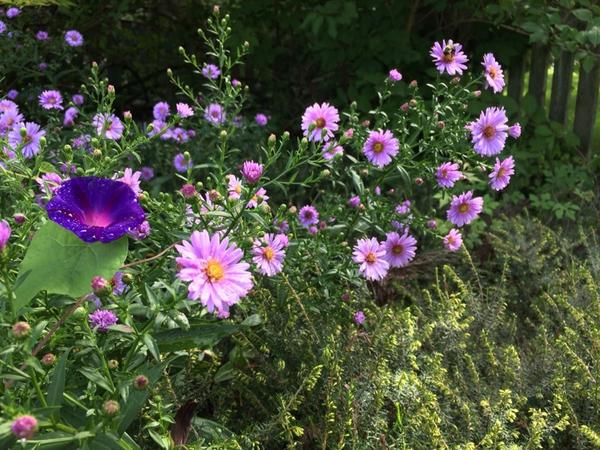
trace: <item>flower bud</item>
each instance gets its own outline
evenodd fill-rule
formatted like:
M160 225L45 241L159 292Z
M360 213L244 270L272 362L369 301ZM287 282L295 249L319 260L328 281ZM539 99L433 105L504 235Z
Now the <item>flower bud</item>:
M111 84L110 83L107 87L107 92L110 94L115 94L115 87Z
M275 134L271 133L269 136L268 141L268 143L270 147L274 146L276 142L276 138Z
M228 135L226 130L223 130L221 131L219 136L222 141L224 141L226 140Z
M11 430L14 436L20 439L31 439L34 435L37 430L38 423L36 418L28 415L24 415L17 418L12 422L11 426Z
M56 356L52 353L48 353L44 355L41 360L42 365L47 366L53 366L56 361Z
M438 121L437 124L437 128L440 129L444 129L445 127L445 122L443 121Z
M148 378L144 375L138 375L134 378L133 382L133 386L137 389L142 390L147 388L149 384L149 382Z
M92 156L96 158L100 158L102 156L102 152L101 149L97 148L95 148L92 153Z
M409 104L406 102L404 103L400 106L400 108L403 112L407 112L409 109Z
M409 87L414 89L418 87L418 82L416 80L413 80L409 83Z
M181 187L180 191L184 198L190 198L195 196L197 192L194 185L187 183Z
M103 403L103 410L105 414L112 416L117 414L120 410L120 406L118 402L113 400L109 400Z
M128 121L132 120L132 115L131 111L128 110L123 112L123 116L126 121Z
M109 369L113 370L118 368L119 366L118 360L112 359L108 361L108 365Z
M457 85L459 83L461 78L458 76L456 76L452 78L450 82L452 83L450 84Z
M20 339L24 338L28 336L29 336L31 329L30 325L26 322L22 321L19 321L12 326L12 333L15 338Z
M99 297L107 296L112 290L112 286L108 280L100 276L93 277L91 282L91 286L93 293Z
M168 68L167 70L167 74L170 79L173 75L173 72L171 68Z
M423 178L419 177L415 178L415 184L418 185L422 185L424 182Z
M324 177L329 177L331 175L331 171L328 169L323 169L321 172L321 177L326 178Z
M23 224L26 220L27 219L25 215L21 213L17 213L15 214L14 214L13 218L16 224Z
M427 222L427 227L431 229L433 229L437 228L437 224L436 220L432 219Z
M411 99L409 102L409 106L413 107L417 106L417 101L415 99Z
M298 211L296 206L291 206L288 211L289 211L289 213L293 215L297 213L297 211Z
M480 97L481 93L481 91L479 90L477 90L473 92L474 97Z
M350 299L350 294L348 292L344 292L341 296L341 300L344 302L348 302Z

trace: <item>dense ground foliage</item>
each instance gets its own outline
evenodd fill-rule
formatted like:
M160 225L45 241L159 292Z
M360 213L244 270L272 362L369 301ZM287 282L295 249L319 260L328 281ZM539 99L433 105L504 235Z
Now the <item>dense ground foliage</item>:
M3 51L0 111L0 372L0 448L275 448L600 448L598 411L599 247L595 230L594 157L582 168L576 138L564 127L550 122L527 97L521 106L506 96L502 54L480 42L474 46L409 31L431 23L415 19L419 5L373 5L374 17L408 9L413 21L405 38L413 45L412 53L380 52L378 38L365 39L379 64L366 64L368 75L338 92L316 89L306 98L295 87L313 84L295 80L287 91L274 79L256 74L273 61L263 47L254 60L252 43L270 23L299 17L296 1L260 21L261 2L246 3L247 23L239 18L241 4L231 2L232 17L217 6L195 13L204 20L194 39L172 49L156 93L144 86L144 99L132 101L129 74L113 70L112 52L88 30L93 1L85 9L4 8L0 21L0 47ZM323 67L356 60L337 48L336 34L364 11L354 2L330 1L312 12L278 44L305 32L329 34L333 48L317 38L307 46ZM551 7L532 32L532 41L579 42L581 65L593 56L594 33L583 27L581 40L556 25ZM105 13L106 23L153 23L153 5L131 1ZM518 17L504 3L489 11L491 21L525 31L539 9L524 9ZM578 1L577 15L592 26L594 7ZM283 112L282 99L303 104Z

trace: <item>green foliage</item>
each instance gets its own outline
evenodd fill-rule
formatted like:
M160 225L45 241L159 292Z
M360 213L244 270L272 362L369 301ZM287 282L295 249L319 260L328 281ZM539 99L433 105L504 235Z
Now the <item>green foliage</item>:
M95 276L101 276L110 279L123 264L127 256L127 237L107 244L101 243L88 244L82 241L71 232L48 220L37 232L19 268L19 272L14 291L15 296L14 309L18 310L28 304L35 294L44 290L50 293L67 295L75 298L90 292L90 281Z

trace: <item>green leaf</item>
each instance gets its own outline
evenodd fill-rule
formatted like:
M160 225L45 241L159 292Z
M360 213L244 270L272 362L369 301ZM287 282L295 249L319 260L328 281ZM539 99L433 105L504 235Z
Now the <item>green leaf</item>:
M262 319L259 314L253 314L245 319L241 324L243 326L252 327L260 325L262 323Z
M221 340L239 330L239 326L234 324L203 322L197 321L191 323L189 329L185 330L177 328L160 332L154 335L156 342L161 353L192 349L193 348L209 348L214 346Z
M593 13L589 9L581 8L580 9L576 9L572 11L573 15L579 19L583 21L587 22L591 21L593 17Z
M93 277L98 275L110 279L123 264L126 258L128 249L127 238L125 237L107 244L101 243L88 244L80 240L76 235L49 220L38 231L34 237L21 264L14 291L16 298L14 305L15 311L27 305L38 292L44 290L50 293L61 294L76 298L90 292L90 283Z
M65 377L66 365L69 353L71 349L69 348L62 354L54 371L53 378L48 390L47 397L47 402L48 406L56 406L60 407L62 405L64 388L65 386Z
M102 376L99 370L94 368L88 367L79 368L79 372L91 381L111 393L114 393L115 391L114 387Z

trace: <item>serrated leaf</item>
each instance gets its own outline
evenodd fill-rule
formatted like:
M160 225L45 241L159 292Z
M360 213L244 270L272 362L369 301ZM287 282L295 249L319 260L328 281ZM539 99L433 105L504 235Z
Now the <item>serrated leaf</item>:
M66 295L75 298L79 297L91 291L90 284L93 277L98 275L110 279L123 264L126 258L128 249L126 237L110 243L95 243L89 244L82 241L74 234L51 221L47 221L36 233L19 268L19 274L14 288L15 296L14 309L18 310L27 305L37 293L44 290L50 293Z

